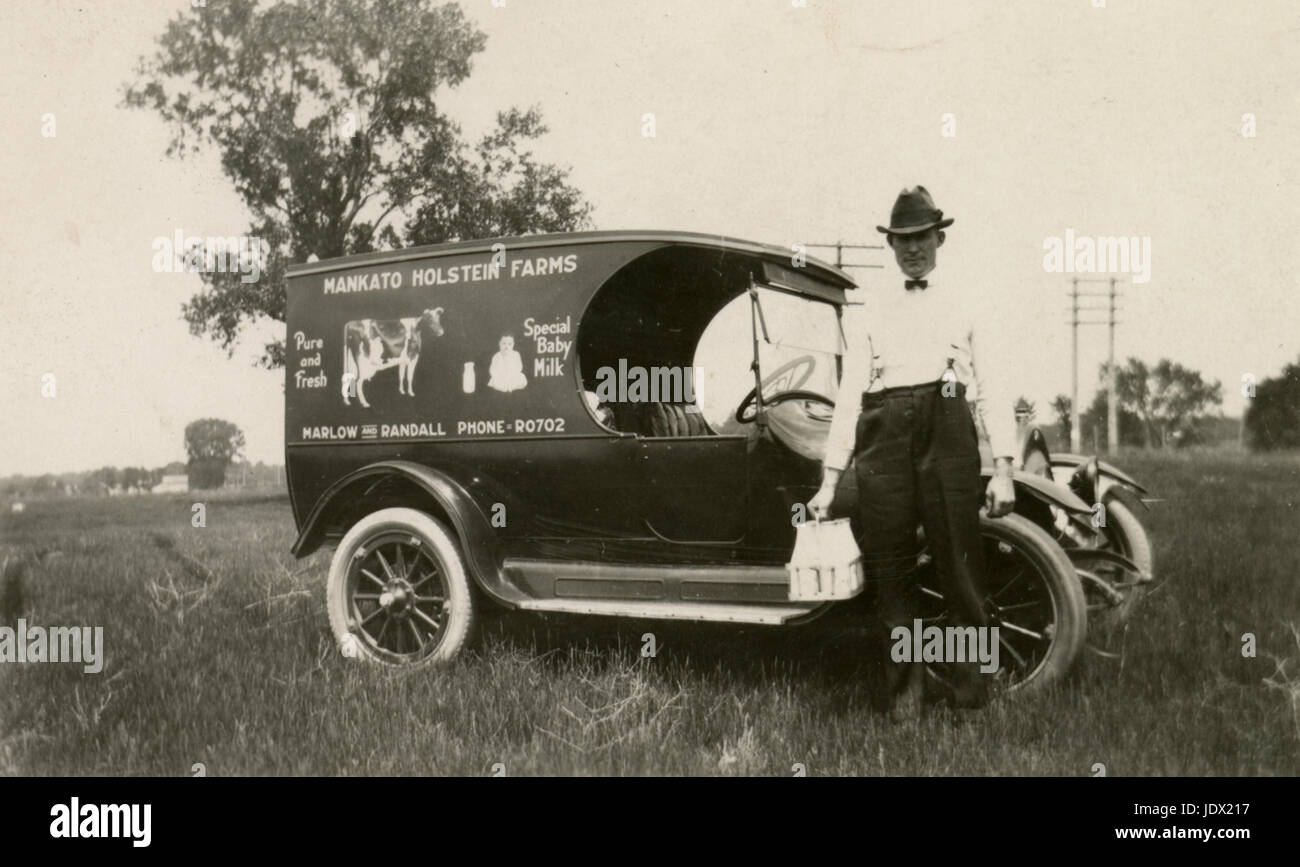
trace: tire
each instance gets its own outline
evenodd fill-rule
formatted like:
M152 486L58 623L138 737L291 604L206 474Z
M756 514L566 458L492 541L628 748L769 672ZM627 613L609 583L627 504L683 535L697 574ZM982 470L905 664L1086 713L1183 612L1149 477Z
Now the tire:
M1153 550L1145 528L1129 506L1117 498L1111 497L1106 499L1107 527L1107 536L1111 538L1117 550L1129 558L1150 578L1155 578Z
M1023 516L1012 514L993 520L981 514L981 531L984 539L986 600L989 613L989 626L999 626L1000 662L1005 674L1004 691L1021 694L1035 692L1061 680L1068 673L1085 642L1087 631L1087 611L1082 587L1071 562L1051 536ZM930 601L930 614L943 626L942 596L936 592L932 572L922 575L923 591Z
M1152 548L1144 527L1130 508L1118 498L1108 497L1105 501L1106 524L1104 531L1108 548L1128 558L1149 577L1154 575L1154 564ZM1094 625L1103 629L1123 624L1128 618L1149 584L1144 582L1135 586L1122 588L1123 600L1117 604L1100 608L1094 607ZM1131 578L1126 569L1124 575Z
M327 581L327 610L332 631L344 655L398 668L409 669L447 663L469 643L475 621L473 594L457 541L444 525L425 512L409 508L386 508L365 516L346 533L334 553Z

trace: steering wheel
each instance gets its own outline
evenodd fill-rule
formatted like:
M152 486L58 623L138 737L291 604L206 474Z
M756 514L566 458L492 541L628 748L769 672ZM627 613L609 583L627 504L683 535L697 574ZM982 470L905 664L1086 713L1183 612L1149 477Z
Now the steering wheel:
M835 405L833 400L815 392L804 390L792 390L778 392L764 399L765 406L773 406L780 403L792 400L809 400L821 403L833 409ZM738 407L734 415L737 422L744 424L752 423L757 415L757 388L751 388ZM754 410L752 414L745 413L753 404Z

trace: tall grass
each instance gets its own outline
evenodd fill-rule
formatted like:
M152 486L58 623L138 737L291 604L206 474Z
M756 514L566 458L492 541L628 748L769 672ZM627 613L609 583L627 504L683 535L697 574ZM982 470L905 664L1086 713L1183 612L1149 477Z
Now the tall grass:
M294 534L287 501L276 496L207 501L207 527L190 526L192 495L33 502L23 514L2 517L6 580L4 617L39 625L103 625L106 650L103 673L86 675L78 665L0 664L0 774L187 775L200 762L208 775L352 774L449 775L625 774L791 775L797 762L810 774L897 774L1088 775L1101 762L1109 775L1300 774L1300 641L1292 631L1300 622L1300 463L1294 456L1265 459L1135 455L1121 462L1165 500L1147 514L1162 582L1118 638L1123 660L1084 658L1062 688L971 713L934 712L897 724L872 713L852 664L861 649L851 639L827 644L817 624L791 630L521 615L489 617L480 646L446 669L406 674L382 671L340 656L329 633L323 602L327 552L297 563L287 552ZM1242 657L1242 633L1256 635L1257 657ZM657 656L640 655L645 632L656 635Z

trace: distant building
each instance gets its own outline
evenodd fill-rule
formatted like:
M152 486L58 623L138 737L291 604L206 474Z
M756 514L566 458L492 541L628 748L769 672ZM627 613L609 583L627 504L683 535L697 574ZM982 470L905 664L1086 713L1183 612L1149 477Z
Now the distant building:
M152 493L183 493L189 490L188 474L170 474L163 476L159 484L152 488Z

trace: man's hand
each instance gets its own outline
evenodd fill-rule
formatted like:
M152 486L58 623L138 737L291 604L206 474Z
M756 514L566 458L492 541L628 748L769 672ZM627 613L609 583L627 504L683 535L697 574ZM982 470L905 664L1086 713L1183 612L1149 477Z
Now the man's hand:
M821 486L815 495L808 503L808 510L815 519L820 520L828 517L831 504L834 498L836 488L842 471L828 467L824 471L823 480Z
M1003 457L995 459L995 471L986 488L985 503L989 517L1001 517L1013 511L1015 503L1015 493L1012 478L1013 468L1010 459Z

